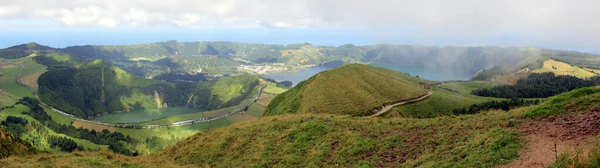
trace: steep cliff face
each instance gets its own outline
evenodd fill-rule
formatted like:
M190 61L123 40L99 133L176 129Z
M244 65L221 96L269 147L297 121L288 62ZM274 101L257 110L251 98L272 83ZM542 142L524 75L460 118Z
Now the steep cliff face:
M154 98L158 109L159 108L163 108L163 104L161 100L159 93L155 90L154 93ZM166 105L166 103L164 103L165 107Z
M191 95L190 95L187 101L186 106L190 106L192 100L194 96L193 94Z

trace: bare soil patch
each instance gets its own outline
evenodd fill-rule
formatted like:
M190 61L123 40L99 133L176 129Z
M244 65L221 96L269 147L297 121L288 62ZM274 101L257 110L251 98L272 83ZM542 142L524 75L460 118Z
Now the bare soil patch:
M75 120L72 125L77 128L82 127L91 130L95 130L96 132L100 132L104 129L109 130L107 131L112 132L116 131L116 129L115 127L111 127L102 125L85 122L77 120Z
M251 119L255 119L256 117L249 115L245 113L237 113L239 114L234 114L229 116L229 119L232 121L237 123L238 122L246 121Z
M267 107L271 101L276 95L262 93L257 100L257 103L262 106Z
M2 64L4 65L0 65L2 68L11 68L18 67L18 66L11 64Z
M37 82L39 77L43 72L38 72L26 76L22 78L21 79L22 82L27 85L35 89L36 91L38 88L38 84Z
M591 138L592 137L600 133L600 112L596 110L592 112L580 113L562 114L538 120L527 121L519 126L519 130L524 134L528 142L525 148L520 153L520 157L507 165L500 167L547 167L556 161L557 156L566 151L574 151L577 147L588 144Z

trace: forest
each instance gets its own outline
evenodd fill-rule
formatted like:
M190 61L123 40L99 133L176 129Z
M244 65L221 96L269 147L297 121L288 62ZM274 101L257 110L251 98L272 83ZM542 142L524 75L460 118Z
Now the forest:
M511 109L518 107L526 106L535 105L539 104L541 102L538 100L526 100L522 99L512 98L513 99L498 101L494 100L486 102L471 105L470 107L466 108L457 108L452 110L452 114L456 115L471 114L476 114L483 111L493 110L497 110L500 109L504 111L508 111Z
M551 72L544 73L532 73L526 78L519 79L514 85L502 85L487 89L483 89L473 90L471 94L487 97L510 98L544 98L556 95L561 93L570 91L578 88L594 86L600 84L600 77L593 77L589 79L582 79L572 76L561 75L557 76Z

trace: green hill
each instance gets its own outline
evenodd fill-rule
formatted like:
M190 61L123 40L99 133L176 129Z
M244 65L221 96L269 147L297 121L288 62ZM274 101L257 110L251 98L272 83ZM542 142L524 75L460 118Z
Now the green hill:
M30 43L18 45L3 49L0 49L0 58L14 59L28 56L32 54L41 53L47 53L56 52L56 50L55 49L50 47L37 44L37 43L32 42Z
M275 97L269 105L266 111L265 115L291 114L298 113L316 113L347 114L357 116L363 116L371 114L370 110L383 106L385 104L418 97L427 94L426 86L429 82L406 74L382 68L359 64L350 64L319 73L307 80L302 82L295 87Z

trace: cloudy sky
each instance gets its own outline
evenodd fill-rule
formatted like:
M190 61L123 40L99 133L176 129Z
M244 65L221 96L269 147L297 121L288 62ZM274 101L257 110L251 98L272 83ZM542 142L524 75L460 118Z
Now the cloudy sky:
M600 14L600 1L596 0L67 0L0 0L0 48L24 42L33 41L57 47L88 44L131 44L170 40L189 41L230 41L283 44L305 42L321 45L339 45L349 43L362 45L380 43L444 45L478 45L533 46L600 53L600 22L596 22Z

